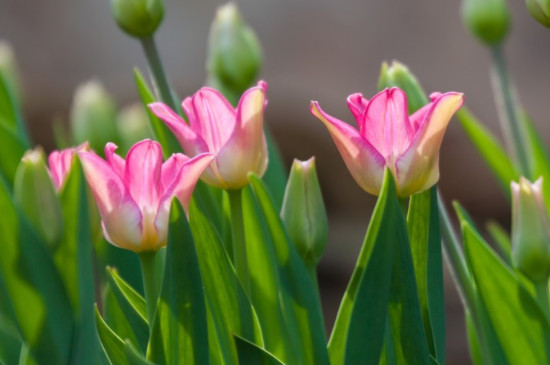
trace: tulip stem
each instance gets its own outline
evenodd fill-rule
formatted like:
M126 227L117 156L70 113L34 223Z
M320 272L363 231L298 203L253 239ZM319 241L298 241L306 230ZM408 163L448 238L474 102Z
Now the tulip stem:
M238 189L236 190L227 190L230 206L233 255L234 264L237 275L246 293L250 294L251 289L250 276L249 278L248 266L244 228L242 204L242 189Z
M139 254L140 261L142 270L142 274L147 311L148 320L150 331L152 331L157 302L159 297L159 290L156 266L155 259L157 251L145 251Z
M544 280L540 281L534 282L536 300L540 307L543 312L546 319L550 321L549 291L548 288L548 280ZM543 326L543 340L547 358L550 363L550 333L548 330L548 326Z
M496 46L492 48L493 71L493 91L502 131L508 147L516 161L520 174L525 176L529 176L530 167L525 141L525 133L524 128L520 124L518 106L516 102L513 89L506 67L504 54L501 46Z
M157 96L173 110L179 110L177 103L166 76L153 36L145 37L140 39L152 75L156 85Z

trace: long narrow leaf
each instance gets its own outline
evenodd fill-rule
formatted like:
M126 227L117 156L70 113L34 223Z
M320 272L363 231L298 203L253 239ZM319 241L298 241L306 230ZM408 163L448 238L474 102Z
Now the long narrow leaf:
M237 347L239 363L241 365L282 365L284 364L273 355L249 341L238 336L235 336L235 340Z

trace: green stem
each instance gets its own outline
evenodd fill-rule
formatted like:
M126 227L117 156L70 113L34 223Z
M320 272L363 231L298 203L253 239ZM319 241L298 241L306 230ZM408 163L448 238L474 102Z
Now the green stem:
M147 307L147 313L150 331L152 330L153 322L160 291L158 284L160 282L157 277L158 273L157 273L155 261L157 251L146 251L139 254L142 271L144 290Z
M306 264L306 267L310 277L311 277L317 296L317 298L320 303L321 296L320 298L320 293L318 281L316 266L315 264Z
M230 205L231 219L232 242L233 248L233 257L236 273L246 293L250 295L251 286L249 274L248 270L248 266L244 228L242 205L242 189L236 190L227 190Z
M167 79L153 36L141 38L141 43L151 72L156 85L158 97L171 108L175 111L179 110L178 105Z
M544 314L547 320L550 320L550 311L549 298L548 283L547 279L542 281L534 282L536 300ZM543 337L544 345L546 354L547 362L550 363L550 331L548 330L548 326L543 326L544 330Z
M525 176L529 176L529 160L525 143L525 132L519 122L519 112L514 97L513 90L506 67L503 51L501 46L495 46L492 50L492 56L494 71L494 82L493 89L497 106L497 110L499 113L499 118L505 139L509 149L518 165L519 172Z

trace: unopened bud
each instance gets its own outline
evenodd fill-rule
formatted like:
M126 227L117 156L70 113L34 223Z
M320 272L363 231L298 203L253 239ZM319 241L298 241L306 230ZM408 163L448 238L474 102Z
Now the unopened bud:
M24 155L16 173L14 185L14 200L28 219L31 224L50 247L55 248L62 237L63 231L63 215L61 205L54 188L50 175L46 166L44 152L39 148L29 151Z
M88 141L91 148L101 154L107 142L117 142L116 124L116 117L117 113L115 104L111 97L104 88L98 81L90 81L77 88L75 94L71 111L71 122L73 138L76 145Z
M121 29L131 36L139 38L143 38L152 36L162 21L164 14L164 9L162 0L111 0L111 6L114 18Z
M296 247L298 252L308 266L316 265L323 254L328 238L328 224L326 212L320 187L316 172L315 163L315 158L313 157L306 161L294 160L286 188L281 214L282 219L286 227L292 241Z
M2 76L5 80L13 93L18 97L20 96L21 90L15 57L13 50L11 46L8 42L0 40L0 71L2 74Z
M529 12L533 18L546 27L550 28L550 0L526 0L526 5Z
M466 26L471 33L482 42L490 46L500 44L505 38L508 32L510 25L510 18L509 11L506 0L463 0L462 7L462 16Z
M253 84L258 76L261 65L261 48L258 40L252 29L245 24L237 7L234 3L228 3L218 9L210 30L209 41L209 50L207 64L207 69L211 83L220 85L239 95Z
M547 281L550 273L550 219L544 201L542 187L542 178L539 178L535 183L531 183L523 177L520 177L519 183L511 182L512 198L512 263L517 269L533 281Z
M429 103L427 96L414 74L410 72L407 66L397 61L392 61L391 66L384 62L382 64L378 85L379 91L388 88L397 87L406 92L408 103L408 110L410 115L425 105Z

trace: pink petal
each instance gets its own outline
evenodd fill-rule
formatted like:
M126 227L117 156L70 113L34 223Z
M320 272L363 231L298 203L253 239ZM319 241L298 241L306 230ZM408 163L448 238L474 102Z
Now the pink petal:
M106 144L104 152L107 161L111 166L114 172L118 174L124 180L126 162L123 158L115 153L118 146L111 142Z
M118 174L114 172L110 165L94 153L81 151L78 155L82 164L86 179L93 193L101 215L105 230L110 238L111 243L121 247L128 247L139 246L141 242L141 223L142 217L138 206L132 199Z
M447 126L453 115L460 107L463 103L463 94L454 92L450 92L441 95L432 103L430 109L426 114L423 122L413 140L409 149L402 154L396 162L396 166L399 195L404 196L427 189L436 183L439 177L439 150Z
M184 150L188 154L193 155L209 151L208 147L202 137L195 132L185 121L167 106L159 101L148 105L152 112L160 119L164 122L176 137ZM188 110L186 113L189 116Z
M159 143L151 140L145 140L135 144L129 151L127 155L124 182L128 188L132 197L143 212L146 209L155 209L157 206L162 193L161 173L162 163L162 149Z
M71 148L58 151L52 151L48 157L48 161L50 172L55 189L59 191L63 185L69 173L72 163L75 152L75 148Z
M174 180L178 175L181 169L181 166L186 162L191 159L187 156L181 153L172 154L168 160L164 162L162 166L161 177L163 192L171 185Z
M208 146L210 152L217 152L228 140L235 126L235 111L223 95L216 90L211 88L203 87L189 99L184 100L183 106L184 110L189 117L191 129L201 136Z
M415 135L420 128L420 127L424 121L426 116L431 109L432 107L432 103L428 103L410 116L410 123L413 133Z
M368 99L364 98L361 93L355 93L350 95L349 95L347 99L347 103L348 107L356 120L359 129L361 128L363 119L363 115L367 105L368 105Z
M235 127L232 134L227 142L222 148L217 155L215 165L218 170L212 169L208 172L218 173L226 186L217 185L224 188L238 189L248 184L248 173L253 172L261 177L266 170L268 161L267 146L263 129L263 118L266 102L265 87L261 85L249 89L242 95L237 108L237 118ZM203 175L203 179L208 179L208 176Z
M350 125L330 116L322 110L317 102L313 101L310 108L311 113L321 120L325 124L335 143L348 169L357 183L366 191L374 195L378 195L382 182L384 171L385 161L382 155Z
M405 93L401 89L395 88L390 89L386 89L380 92L372 98L366 107L363 122L360 128L360 134L367 140L390 162L394 156L398 156L409 147L413 134L412 130L409 123L407 102Z

